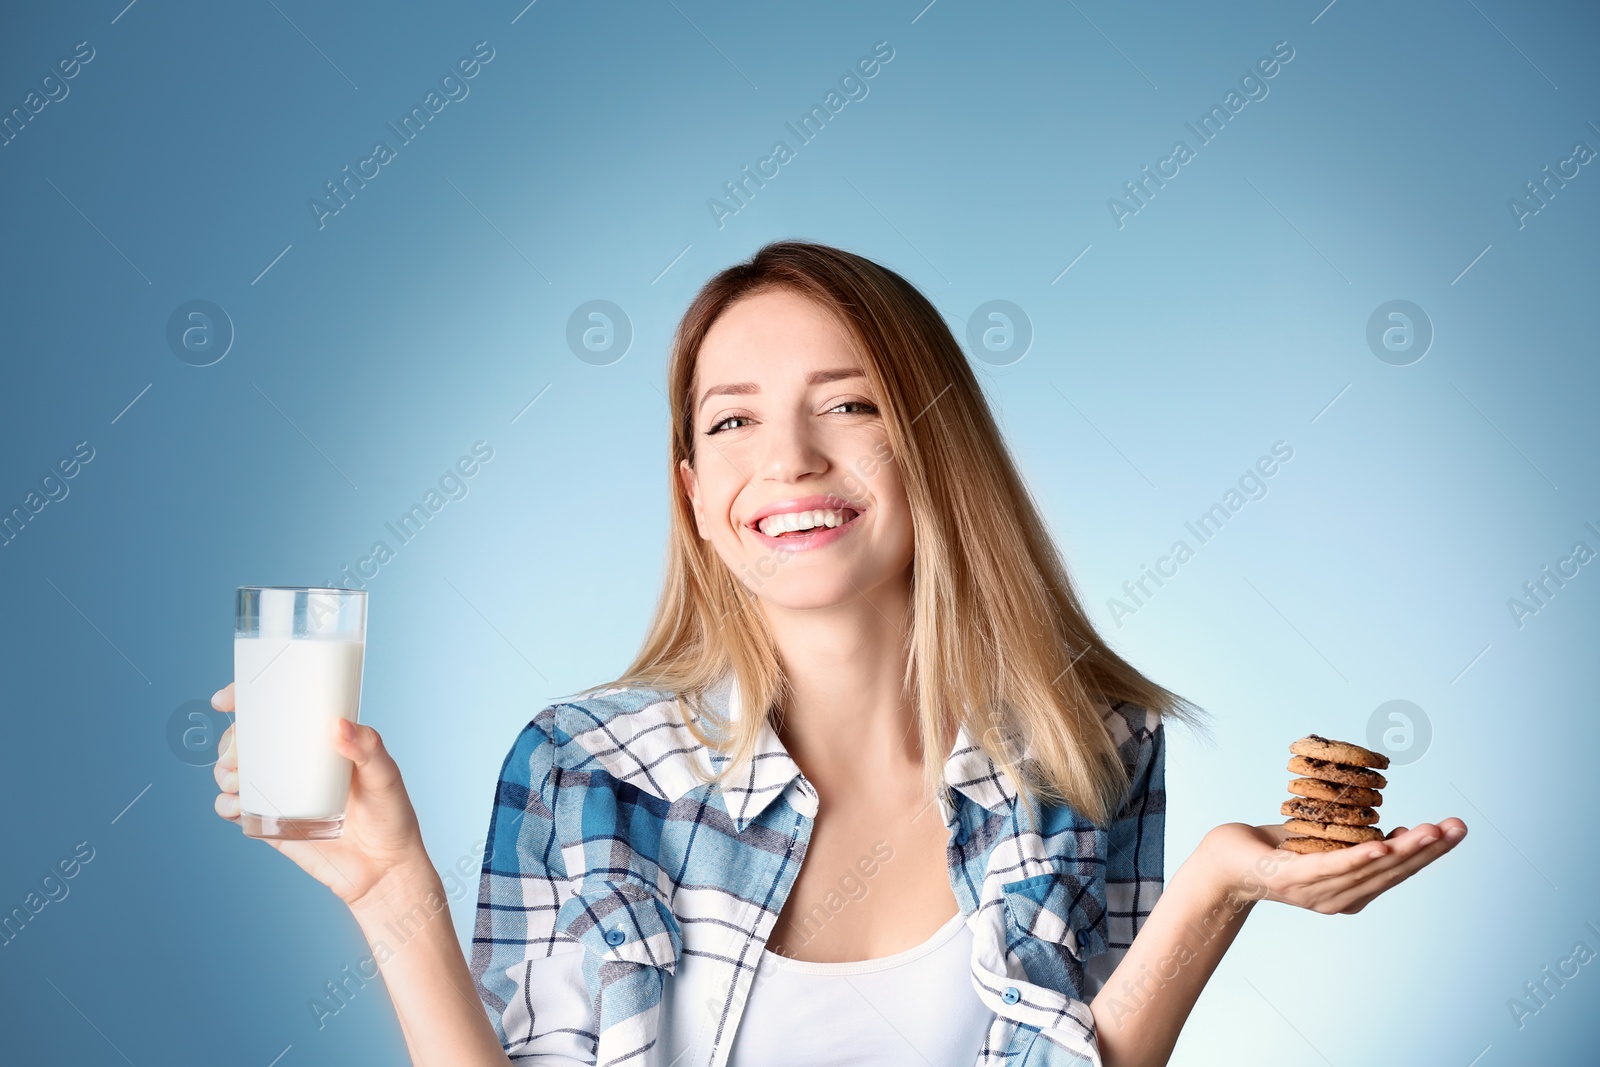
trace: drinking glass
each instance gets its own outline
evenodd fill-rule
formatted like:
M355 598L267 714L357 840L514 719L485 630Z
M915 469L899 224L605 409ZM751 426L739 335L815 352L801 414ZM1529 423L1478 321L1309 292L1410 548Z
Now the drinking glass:
M364 591L335 588L246 586L237 588L235 643L235 744L237 748L241 828L248 837L278 839L331 839L341 835L353 763L335 751L334 719L358 721L366 632L367 599Z

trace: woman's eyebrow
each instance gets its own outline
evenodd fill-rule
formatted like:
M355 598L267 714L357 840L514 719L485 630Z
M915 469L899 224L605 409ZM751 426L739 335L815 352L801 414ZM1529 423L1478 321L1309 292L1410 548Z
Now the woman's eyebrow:
M760 393L759 384L752 382L737 382L708 387L702 394L699 402L696 407L697 411L704 406L705 401L712 395L748 395ZM863 370L855 368L838 368L834 369L814 371L807 375L807 385L816 385L866 376Z

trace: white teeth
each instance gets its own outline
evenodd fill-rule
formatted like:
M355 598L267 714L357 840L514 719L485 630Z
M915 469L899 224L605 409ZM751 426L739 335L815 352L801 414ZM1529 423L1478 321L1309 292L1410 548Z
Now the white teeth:
M846 520L843 510L828 510L819 509L768 516L758 523L758 528L769 536L778 536L785 533L824 527L832 528L842 525Z

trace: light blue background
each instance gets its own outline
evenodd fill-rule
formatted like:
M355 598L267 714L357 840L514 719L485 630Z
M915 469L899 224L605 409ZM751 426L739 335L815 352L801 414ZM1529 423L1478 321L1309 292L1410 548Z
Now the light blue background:
M964 2L758 5L677 2L341 6L113 0L86 6L9 5L0 19L0 107L9 112L79 40L96 56L0 153L5 203L0 510L11 510L81 440L96 456L0 555L3 606L0 911L10 911L79 840L96 856L0 953L1 1058L13 1063L401 1063L405 1052L388 998L375 982L320 1029L307 1002L370 950L328 891L212 814L212 773L176 759L165 738L173 710L230 680L233 587L334 580L480 439L495 457L373 580L363 720L380 727L404 770L436 862L477 865L500 763L520 727L550 699L615 676L638 646L658 587L666 528L664 358L675 321L705 278L779 236L837 243L899 270L931 296L958 335L983 301L1014 301L1035 330L1024 359L975 364L1096 619L1133 662L1214 712L1214 744L1174 730L1169 766L1169 874L1212 824L1279 821L1288 741L1310 731L1359 740L1381 702L1413 700L1432 720L1432 747L1389 775L1384 826L1461 816L1472 831L1456 852L1352 918L1259 906L1196 1007L1175 1064L1576 1064L1593 1062L1600 963L1590 963L1519 1029L1506 1002L1599 926L1594 777L1598 571L1590 564L1519 628L1506 602L1580 540L1599 550L1593 325L1600 164L1589 164L1520 230L1506 203L1581 140L1600 149L1594 8L1578 3L1116 5ZM1106 203L1283 40L1295 55L1216 140L1120 229ZM307 204L481 40L496 58L322 230ZM1280 439L1295 457L1137 613L1114 623L1108 602ZM879 40L894 59L722 229L705 202L759 158ZM220 363L191 367L167 347L167 317L192 298L221 304L237 334ZM1367 317L1392 298L1419 303L1436 332L1424 359L1393 367L1367 347ZM567 317L592 298L621 305L635 335L620 361L595 367L567 347ZM472 890L455 901L455 928L470 937Z

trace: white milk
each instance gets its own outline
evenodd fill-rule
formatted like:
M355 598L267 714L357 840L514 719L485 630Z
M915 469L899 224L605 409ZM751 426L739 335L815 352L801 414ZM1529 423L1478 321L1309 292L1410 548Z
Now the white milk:
M339 815L345 808L353 764L335 751L334 718L357 719L364 652L363 641L266 637L235 639L236 722L235 735L239 758L239 791L241 811L280 818L322 818Z

